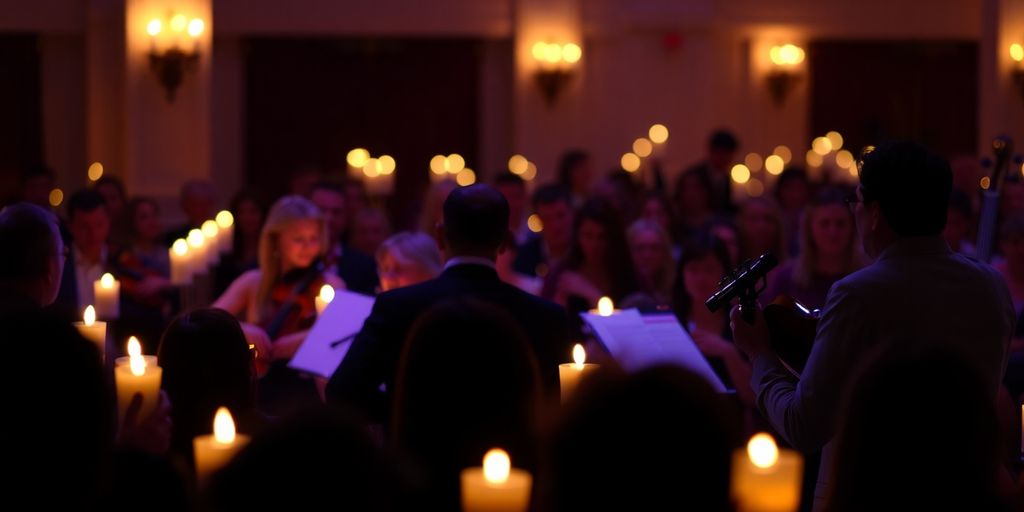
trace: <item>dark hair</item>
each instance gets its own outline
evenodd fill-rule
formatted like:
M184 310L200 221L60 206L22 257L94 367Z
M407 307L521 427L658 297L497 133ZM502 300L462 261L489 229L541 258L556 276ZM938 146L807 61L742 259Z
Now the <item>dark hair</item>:
M328 181L319 181L314 184L310 190L310 194L319 190L325 191L340 195L344 197L345 193L344 187L339 183Z
M925 147L913 142L900 141L885 144L868 153L863 159L860 174L861 188L865 203L879 202L884 219L900 237L939 235L943 231L947 218L949 197L952 186L952 172L947 161L929 152Z
M441 509L458 509L459 472L465 467L478 466L487 449L498 446L506 450L516 465L537 474L538 444L535 423L541 402L541 386L538 365L525 335L515 320L504 310L476 299L455 299L443 302L424 313L411 329L402 353L396 383L392 434L396 448L418 467L433 493L434 507Z
M506 171L498 174L494 180L494 185L510 185L525 188L526 182L521 176Z
M736 410L702 378L680 367L656 366L630 375L603 364L601 369L580 384L572 398L563 408L558 427L551 437L551 504L551 510L631 510L682 509L708 511L730 511L729 492L731 452L738 439Z
M135 224L135 218L138 210L144 205L150 205L159 213L160 210L159 205L156 200L151 197L145 196L137 196L129 201L125 210L126 214L125 218L127 221L128 232L131 238L134 239L138 236L138 234Z
M0 247L4 248L0 253L0 281L7 283L44 278L48 273L51 260L57 256L57 238L59 234L56 223L56 217L50 212L37 205L25 202L20 202L0 210Z
M710 149L721 150L732 152L737 150L739 145L738 139L736 137L731 131L724 129L720 129L713 132L709 138L708 145Z
M970 197L964 192L956 187L951 190L948 206L948 210L961 213L969 223L972 219L974 214L973 207Z
M103 175L94 183L93 188L97 189L103 186L111 186L116 189L122 198L126 198L126 190L122 181L116 177L108 175Z
M575 217L572 244L565 260L565 268L576 270L582 268L584 256L578 238L583 222L590 221L599 224L604 230L607 241L604 265L611 288L611 298L618 301L639 289L638 283L622 219L618 211L605 199L589 199L580 209Z
M234 316L224 310L209 308L186 313L175 319L163 334L158 351L158 358L163 369L162 387L167 393L172 404L172 450L181 455L190 455L194 436L210 432L214 415L218 407L226 406L241 425L252 418L254 411L254 375L250 350L239 323Z
M709 257L714 258L722 267L724 272L728 273L732 271L728 250L723 242L708 231L700 231L684 245L682 254L677 269L675 283L673 289L673 309L678 319L684 323L689 320L694 304L688 293L687 294L684 272L685 267L692 262L702 260ZM722 223L722 225L732 226L730 224ZM696 307L703 307L702 303Z
M999 467L999 430L992 386L959 355L933 349L923 352L897 348L865 360L846 395L844 417L834 443L831 493L828 510L990 510L996 499L997 472ZM899 343L893 347L921 345L913 343Z
M579 165L589 159L588 153L579 149L570 150L563 154L560 160L558 168L558 184L571 189L571 172Z
M73 220L78 213L86 213L95 211L98 209L105 209L105 201L102 195L96 191L91 189L83 189L73 194L68 201L67 210L69 220Z
M448 196L443 205L444 235L455 253L480 250L495 250L506 240L509 221L509 206L503 195L491 186L484 184L476 184L471 186L455 188Z
M558 184L548 184L540 187L535 191L531 199L534 211L541 205L550 205L559 202L564 202L567 206L571 206L572 201L570 191L565 187Z

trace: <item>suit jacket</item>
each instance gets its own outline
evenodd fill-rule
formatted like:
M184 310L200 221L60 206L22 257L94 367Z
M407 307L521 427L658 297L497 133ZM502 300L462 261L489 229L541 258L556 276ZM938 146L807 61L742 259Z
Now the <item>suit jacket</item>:
M376 292L379 282L375 259L367 254L345 247L337 264L338 274L346 284L347 290L373 296Z
M377 296L374 306L362 329L353 342L345 358L328 383L326 393L328 401L346 403L359 407L373 419L386 423L399 362L404 344L412 326L421 314L440 301L458 297L471 297L494 304L508 311L520 324L536 357L546 393L557 394L559 389L558 364L569 361L571 351L566 313L560 306L527 293L500 280L495 270L482 265L462 264L448 268L436 279L415 285L390 291ZM385 394L381 394L378 387L385 384Z

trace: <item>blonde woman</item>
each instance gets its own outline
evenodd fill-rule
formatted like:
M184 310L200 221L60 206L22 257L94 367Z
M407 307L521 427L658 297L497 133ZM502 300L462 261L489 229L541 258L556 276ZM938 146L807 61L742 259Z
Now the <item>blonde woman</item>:
M322 258L328 246L325 222L319 209L304 197L286 196L276 202L270 210L260 236L259 249L259 268L246 272L236 279L213 306L227 311L239 318L249 343L256 347L260 359L271 362L271 368L259 383L260 402L266 414L284 413L283 408L302 404L319 396L312 382L285 366L305 339L316 318L314 300L323 284L329 284L337 289L344 289L344 283L335 275L324 270Z
M847 195L842 189L825 189L819 193L805 209L800 221L799 234L800 251L797 257L781 266L771 281L764 297L769 301L780 295L787 295L812 308L823 308L828 291L836 281L864 266L865 262L856 233L854 218L845 201Z
M381 244L376 253L378 272L382 292L415 284L436 278L441 272L443 265L440 251L435 240L431 237L424 233L401 232L387 239Z

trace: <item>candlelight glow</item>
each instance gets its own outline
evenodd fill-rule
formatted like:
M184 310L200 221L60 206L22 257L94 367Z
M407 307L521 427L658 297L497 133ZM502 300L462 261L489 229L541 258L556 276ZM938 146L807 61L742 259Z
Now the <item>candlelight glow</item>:
M216 412L213 424L214 436L217 443L224 444L230 444L235 441L236 433L235 425L232 417L229 411L226 407L219 407Z
M335 291L333 287L329 284L325 284L320 288L319 295L320 299L325 303L328 304L332 302L335 296Z
M805 53L803 49L793 44L787 44L780 46L775 46L770 49L769 55L772 62L779 66L794 66L800 64L805 58Z
M91 305L88 305L85 309L83 315L83 321L86 326L91 326L95 324L96 318L95 308Z
M1010 47L1010 55L1013 60L1019 63L1024 61L1024 47L1019 43L1013 43Z
M572 64L578 62L582 56L582 50L579 45L572 43L568 43L562 47L562 57L565 62Z
M179 256L185 256L188 252L188 246L187 242L183 239L178 239L172 244L172 249L175 254Z
M448 155L447 159L448 165L448 172L452 174L457 174L465 169L465 162L464 158L460 155L456 153Z
M561 61L563 57L562 45L555 43L547 44L544 51L544 60L550 63L557 63Z
M990 178L986 176L981 178L980 182L980 186L983 190L987 190L989 188L990 184Z
M778 448L772 436L766 433L758 433L751 438L747 445L747 450L748 456L752 464L759 468L765 469L770 468L778 462L779 454Z
M215 219L220 229L225 229L233 225L233 216L230 212L226 210L222 210L217 214Z
M195 248L199 248L203 246L205 239L202 233L199 229L191 229L187 237L187 241L190 247Z
M785 163L783 158L777 154L769 155L765 160L764 165L767 172L772 175L778 175L783 172Z
M146 368L146 363L145 359L141 356L131 356L129 361L129 365L131 373L135 376L141 376L145 374Z
M542 41L538 41L533 45L531 49L531 53L534 59L539 61L544 60L545 56L545 52L548 44Z
M646 138L642 137L637 139L633 143L632 148L634 153L640 157L647 157L652 153L653 149L653 145L651 141Z
M844 140L840 133L833 131L829 131L825 137L830 141L832 150L836 151L840 150L843 146Z
M521 175L527 171L529 163L527 159L523 155L516 154L511 157L508 162L508 170L514 174Z
M623 169L629 172L636 172L639 168L641 164L641 159L635 154L631 152L624 154L621 158L620 162Z
M782 158L784 164L788 164L792 158L792 152L787 146L783 145L779 145L774 148L773 153L775 155L777 155Z
M103 176L104 170L103 165L99 162L93 162L88 168L87 173L89 180L93 181L97 181Z
M62 203L64 198L64 194L62 190L58 188L55 188L50 191L49 198L49 202L51 206L57 207Z
M394 158L389 155L382 155L377 159L380 169L380 175L390 175L395 171L396 167L396 162Z
M730 174L732 178L735 182L739 184L743 184L750 180L751 174L749 169L745 165L741 164L735 164L731 170Z
M756 153L750 153L745 157L744 162L751 172L757 172L761 170L764 161L760 155Z
M538 233L542 232L543 228L543 224L540 218L537 214L531 214L527 220L527 224L528 228L531 232Z
M575 364L578 369L582 369L582 368L586 361L586 355L584 347L580 344L575 344L573 350L573 359Z
M151 19L147 25L147 33L151 36L155 36L159 35L162 30L162 24L161 20L157 19Z
M112 289L114 285L114 278L112 274L108 273L104 273L101 277L100 282L101 287L105 289Z
M194 38L198 37L204 32L205 28L205 24L203 20L198 18L196 18L189 21L187 30L189 35Z
M447 167L448 162L446 157L442 155L435 155L430 162L430 168L433 173L438 175L442 175L447 173Z
M136 336L131 336L127 343L127 352L130 357L142 357L142 350L141 345L139 341Z
M537 169L536 165L532 162L528 162L527 169L521 176L524 180L529 181L533 180L537 175Z
M218 224L213 220L208 220L203 223L201 227L201 231L207 239L212 239L216 237L219 231Z
M597 308L599 316L609 316L613 314L614 310L614 306L613 302L611 298L605 296L599 299Z
M375 178L381 174L382 166L377 158L369 158L366 162L362 169L364 175L369 178Z
M813 140L812 145L812 151L820 156L824 156L832 151L832 142L826 137L818 137Z
M805 157L806 164L811 167L819 167L823 164L823 160L822 156L817 153L813 150L808 150Z
M655 124L649 128L648 136L651 141L656 144L661 144L666 142L669 136L669 132L666 126L662 124Z
M356 148L351 150L347 153L346 160L349 166L356 168L362 168L370 157L369 153L366 149L360 148Z
M173 16L170 23L171 29L176 32L181 32L185 30L187 26L188 22L187 18L182 14L178 14Z
M474 170L467 168L463 168L456 176L456 181L458 185L463 186L468 186L474 184L476 181L476 176Z
M483 472L485 480L491 484L503 484L508 481L511 468L511 464L507 452L499 448L495 448L488 451L485 455L483 461Z
M851 152L847 150L840 150L836 155L835 161L837 165L843 168L848 168L855 165L855 161L853 156Z

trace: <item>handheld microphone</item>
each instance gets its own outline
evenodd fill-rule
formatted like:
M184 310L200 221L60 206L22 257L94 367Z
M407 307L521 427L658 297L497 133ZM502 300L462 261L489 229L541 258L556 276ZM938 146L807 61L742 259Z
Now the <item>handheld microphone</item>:
M739 298L742 316L749 324L754 322L754 309L758 293L763 290L763 286L758 290L758 283L766 280L767 273L778 265L778 260L774 255L768 252L753 260L746 261L723 279L719 285L719 289L704 303L711 312L717 311L723 307L729 305L734 298Z

